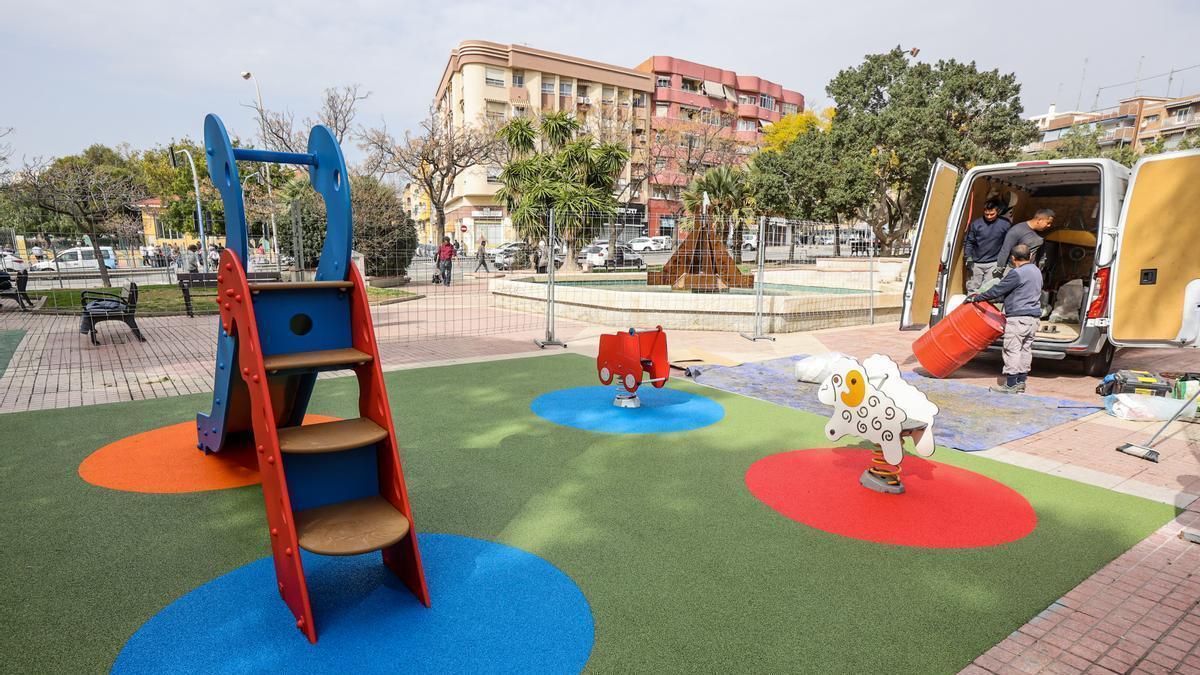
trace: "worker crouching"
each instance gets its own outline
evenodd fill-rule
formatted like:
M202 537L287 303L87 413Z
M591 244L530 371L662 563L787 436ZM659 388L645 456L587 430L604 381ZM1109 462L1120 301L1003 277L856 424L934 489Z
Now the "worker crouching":
M1026 389L1026 380L1032 364L1032 345L1039 326L1042 311L1041 298L1043 283L1041 270L1030 264L1031 255L1029 245L1017 244L1011 250L1009 263L1012 268L1003 279L985 291L973 293L966 298L966 302L995 301L1002 302L1006 319L1003 340L1003 374L1007 377L1004 385L992 387L992 391L1011 394L1023 393Z

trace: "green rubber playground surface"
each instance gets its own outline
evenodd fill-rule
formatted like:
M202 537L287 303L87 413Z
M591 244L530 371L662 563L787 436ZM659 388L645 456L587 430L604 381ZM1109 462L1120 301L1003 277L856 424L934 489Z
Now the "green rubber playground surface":
M699 430L646 436L594 433L551 424L530 413L531 400L551 390L595 384L595 362L571 354L388 373L387 380L418 531L461 534L514 546L542 557L570 576L587 597L595 622L595 642L587 669L596 672L798 671L939 673L957 671L1174 515L1171 507L941 448L932 459L986 475L1020 492L1038 512L1035 531L1014 543L975 549L919 549L859 541L809 528L773 512L746 489L745 472L758 459L785 451L830 445L822 433L825 418L673 379L670 386L707 396L725 407L724 419ZM117 492L87 484L76 474L79 463L98 447L134 433L192 419L209 397L189 397L0 416L6 442L0 457L0 488L4 495L0 584L2 669L11 672L94 672L108 670L125 641L152 615L187 592L218 576L269 554L260 487L164 495ZM358 415L355 379L321 380L309 412L346 417Z

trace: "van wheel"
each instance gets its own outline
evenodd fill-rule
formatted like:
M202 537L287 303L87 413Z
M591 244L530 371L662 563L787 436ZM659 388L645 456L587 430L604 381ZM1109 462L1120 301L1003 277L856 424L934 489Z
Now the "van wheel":
M1111 343L1106 340L1104 345L1100 351L1094 354L1089 355L1084 358L1084 371L1086 375L1094 377L1103 377L1109 373L1115 353L1116 349Z

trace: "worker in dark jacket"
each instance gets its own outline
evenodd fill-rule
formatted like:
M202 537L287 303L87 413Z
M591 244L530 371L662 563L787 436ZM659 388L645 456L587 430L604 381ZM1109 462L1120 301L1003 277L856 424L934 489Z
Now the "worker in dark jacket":
M970 293L977 292L996 267L996 257L1008 231L1012 225L1010 221L1000 216L1000 203L990 199L984 206L983 215L969 223L964 246L964 254L971 275L966 282L966 290Z
M1003 278L1012 251L1017 244L1025 244L1030 250L1030 260L1035 258L1038 250L1044 241L1042 233L1052 227L1055 213L1052 209L1040 209L1035 214L1033 218L1028 221L1016 224L1009 229L995 259L997 264L993 274L996 278Z
M1031 263L1031 250L1026 244L1017 244L1012 247L1010 259L1011 271L998 283L984 291L967 296L966 302L974 302L998 300L1002 302L1006 319L1003 341L1003 373L1006 377L1005 385L992 387L993 391L1004 393L1024 393L1026 386L1026 379L1032 363L1032 345L1039 326L1042 311L1041 298L1043 283L1041 271Z

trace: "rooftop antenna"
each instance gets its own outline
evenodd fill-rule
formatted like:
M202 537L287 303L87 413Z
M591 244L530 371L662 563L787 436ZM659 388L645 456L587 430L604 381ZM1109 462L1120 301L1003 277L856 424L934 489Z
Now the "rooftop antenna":
M1171 89L1173 85L1173 81L1175 70L1173 66L1169 73L1168 77L1168 81L1166 95L1167 98L1170 98L1171 94Z
M1140 89L1140 81L1142 69L1143 62L1145 57L1143 56L1139 57L1139 61L1137 69L1137 73L1135 77L1135 83L1134 96L1139 96L1141 92Z
M1079 89L1078 91L1076 103L1074 109L1076 111L1080 110L1081 104L1083 87L1086 76L1086 71L1089 58L1085 57L1083 64ZM1097 100L1098 98L1098 91L1097 93Z

